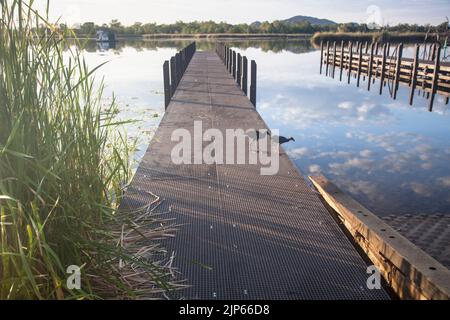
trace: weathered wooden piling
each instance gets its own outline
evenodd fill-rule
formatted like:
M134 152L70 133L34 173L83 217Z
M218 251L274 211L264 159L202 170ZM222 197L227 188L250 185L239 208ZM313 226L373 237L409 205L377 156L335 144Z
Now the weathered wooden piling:
M236 78L237 62L237 55L235 51L233 51L233 61L232 72L233 78L237 79Z
M175 60L177 60L177 67L176 71L177 87L180 82L182 77L182 73L181 58L181 54L178 52L179 53L175 54Z
M323 45L323 41L321 41L320 44L321 55L320 58L320 74L322 74L323 64L323 49L324 51Z
M248 61L247 57L244 56L242 60L242 74L241 87L245 95L249 94L248 93Z
M241 86L242 68L242 57L240 53L238 53L237 56L237 66L236 77L236 81L239 86Z
M353 43L350 43L349 48L349 56L348 73L348 84L350 84L352 72L353 54Z
M432 81L431 94L429 102L429 110L431 113L433 106L434 100L438 84L439 71L440 65L441 49L441 45L437 42L435 45L435 63Z
M393 99L396 99L399 86L400 76L400 70L402 58L403 49L403 45L401 42L398 46L397 51L397 59L396 63L395 76L393 92Z
M328 72L329 68L329 43L327 40L326 53L326 57L325 62L326 60L325 64L326 62L326 76L330 75L329 74Z
M229 47L225 46L225 65L227 68L228 70L228 48Z
M333 80L335 76L336 59L336 42L334 42L333 47L333 58L332 75Z
M362 55L363 49L361 44L359 47L358 65L357 78L357 85L359 88L360 83L362 64Z
M374 45L373 42L370 46L370 52L369 63L367 71L368 79L368 90L370 90L372 76L373 62L374 49Z
M340 81L342 81L342 78L344 66L344 51L345 53L344 46L344 42L343 39L341 43L340 58Z
M409 104L412 105L413 103L415 89L417 81L417 77L419 60L419 56L420 46L417 44L415 47L414 59L412 67L412 71L410 81L410 91Z
M171 84L171 92L170 96L172 97L176 89L176 80L175 82L176 76L176 62L175 57L171 57L170 60L170 66Z
M179 58L181 58L182 72L183 74L185 71L187 66L186 63L186 54L184 48L180 53L181 57Z
M229 59L228 70L231 75L232 70L233 60L233 51L230 47L229 52Z
M251 75L250 94L250 100L252 104L256 107L257 87L257 65L255 61L253 59L251 62Z
M170 80L169 61L165 61L163 65L163 76L164 88L165 104L165 108L166 110L170 102L171 96Z
M382 59L381 68L380 81L380 85L379 94L381 95L382 93L385 81L385 74L386 60L387 48L387 44L384 44L383 47Z
M375 84L375 79L378 78L379 62L381 61L378 59L379 47L379 43L377 42L376 41L375 46L374 55L377 56L377 59L375 59L375 75L372 80L372 83Z

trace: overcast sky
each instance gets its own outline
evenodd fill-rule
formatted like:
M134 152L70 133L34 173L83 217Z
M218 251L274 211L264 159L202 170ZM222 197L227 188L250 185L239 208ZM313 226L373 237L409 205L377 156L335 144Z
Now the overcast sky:
M250 23L257 20L263 21L268 20L285 19L295 15L305 15L329 19L339 22L367 22L373 21L386 24L396 24L402 22L423 24L427 23L436 24L445 21L445 16L450 14L450 0L377 0L373 1L361 0L203 0L50 0L52 21L62 16L61 22L66 22L71 25L75 23L93 21L99 24L116 19L127 25L137 21L142 22L170 23L180 20L185 21L204 20L224 21L232 23ZM47 0L36 0L38 8L44 8Z

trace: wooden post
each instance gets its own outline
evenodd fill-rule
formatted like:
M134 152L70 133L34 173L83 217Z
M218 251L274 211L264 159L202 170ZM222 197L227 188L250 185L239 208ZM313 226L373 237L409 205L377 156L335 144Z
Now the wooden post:
M362 49L362 42L360 43L361 42L357 42L356 51L355 50L356 55L359 55L360 49ZM354 78L357 79L357 72L358 74L357 70L354 75ZM357 67L358 69L358 66Z
M226 46L224 46L224 65L227 65L228 55L228 47Z
M170 80L169 67L169 61L165 61L163 65L163 74L164 88L165 106L165 110L167 110L167 108L170 102L171 96Z
M432 86L431 95L429 103L429 111L431 112L433 108L434 100L437 89L438 83L439 71L440 67L441 47L440 43L436 43L435 46L435 64L434 69Z
M235 51L233 51L233 59L232 72L233 78L237 79L236 78L236 71L237 67L236 69L237 61L237 56Z
M411 105L413 104L414 94L415 89L417 81L417 76L419 60L419 53L420 45L416 44L414 57L414 61L412 67L410 83L410 91L409 104Z
M242 60L242 74L241 87L245 95L247 95L248 91L248 62L247 57L244 56Z
M350 43L349 46L349 57L348 74L348 84L350 84L351 76L352 72L353 54L353 43Z
M401 65L402 55L403 49L403 45L402 43L398 45L397 59L396 66L395 75L394 90L393 95L393 99L396 99L398 90L400 77Z
M183 75L187 67L186 60L186 53L184 49L180 51L181 59L181 65L182 75Z
M357 87L359 87L360 83L361 72L362 64L362 55L363 49L362 45L360 45L359 50L359 59L358 63L357 80Z
M256 109L256 104L257 84L257 66L255 61L253 59L251 62L251 76L250 95L250 99L251 103L255 106Z
M332 77L334 80L335 75L336 59L336 40L333 45L333 58L332 73Z
M227 46L225 46L224 53L225 56L224 63L227 68L228 65L228 53Z
M374 45L373 42L370 46L370 54L368 68L368 90L370 90L371 83L372 77L373 61L374 49Z
M177 53L175 56L175 60L177 60L177 65L176 63L177 69L176 68L177 79L177 87L181 80L181 78L183 75L181 73L181 57L180 53Z
M171 98L174 94L176 89L176 62L175 57L171 57L170 62L170 67L171 85Z
M433 48L429 50L431 50L431 61L434 61L436 56L436 49L437 47L435 42L434 45L433 43L431 48Z
M382 94L384 83L385 73L386 61L387 43L383 44L382 62L381 67L380 83L380 87L379 91L380 95Z
M375 72L375 76L372 81L373 85L375 82L375 81L378 77L379 61L378 55L379 51L379 42L376 42L375 45L375 54L374 54L376 58Z
M326 63L325 61L326 65L326 76L328 76L329 64L329 41L327 41L326 50Z
M363 56L363 59L365 59L367 54L368 54L368 46L369 46L367 41L366 40L365 44ZM363 81L365 81L365 75L367 75L368 74L368 70L367 69L365 74L363 72Z
M221 52L222 58L222 62L225 63L225 52L226 48L225 50L225 45L222 45Z
M229 49L229 61L228 70L231 75L232 72L233 56L233 52L232 49Z
M344 42L342 39L341 43L340 58L340 81L342 81L343 70L344 66Z
M241 87L242 65L242 58L240 53L238 53L237 58L237 66L236 81L239 86L240 87Z
M425 91L427 79L428 69L427 65L425 65L423 70L422 83L422 90L423 96L425 95Z
M323 41L321 41L320 44L321 53L320 60L320 74L322 74L323 64L323 50L324 52L323 48L324 50L323 45Z

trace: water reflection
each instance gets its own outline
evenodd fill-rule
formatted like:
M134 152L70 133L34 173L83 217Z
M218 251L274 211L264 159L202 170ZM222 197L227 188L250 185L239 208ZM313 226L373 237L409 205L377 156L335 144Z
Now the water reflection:
M416 98L412 107L408 105L409 88L400 87L397 100L393 101L387 96L381 96L376 92L368 92L366 88L357 88L319 75L320 52L313 48L308 41L294 41L234 40L228 43L237 51L258 62L258 110L271 128L279 128L282 135L295 137L296 142L286 146L287 151L304 174L323 173L340 187L379 215L410 213L450 212L450 132L448 107L442 97L437 97L433 114L427 111L427 99ZM86 57L92 65L110 61L100 72L105 78L109 95L114 91L122 109L121 117L125 119L138 119L142 121L129 127L129 134L141 138L139 157L143 155L146 146L163 113L162 63L180 49L189 44L190 40L178 41L169 40L165 41L149 41L117 42L117 48L101 52L95 44L86 49ZM199 50L213 50L214 42L202 41L197 42Z
M391 97L396 100L399 85L409 86L410 94L409 101L412 106L415 95L426 97L429 101L428 110L432 112L436 94L443 96L447 105L449 101L449 92L448 69L450 65L447 61L441 59L441 56L445 56L445 49L438 44L432 44L431 48L417 45L414 50L413 59L407 57L412 47L405 51L401 43L391 54L389 50L390 44L384 44L380 55L378 43L370 45L366 42L364 51L362 43L343 43L339 48L335 43L330 45L329 41L325 45L321 45L321 55L319 64L320 73L340 81L344 81L350 84L352 77L356 79L356 87L367 87L368 91L377 88L380 94L388 92Z
M173 39L160 40L134 40L130 39L125 41L117 41L110 44L109 42L99 43L89 40L82 43L84 50L88 52L94 52L112 50L116 53L120 53L128 48L132 48L138 51L149 50L157 50L163 48L172 48L177 51L181 50L194 41L196 41L198 50L209 51L215 50L215 41L207 40L199 41L195 39L171 40ZM316 50L309 40L300 39L300 40L285 39L281 40L264 40L242 39L234 39L230 41L224 40L217 40L220 41L225 42L229 45L238 47L242 49L257 48L264 52L280 53L284 51L295 53L303 53Z
M271 128L279 128L283 135L296 137L296 143L288 146L287 151L304 174L322 173L378 215L426 212L450 212L450 139L450 132L448 107L442 97L437 97L433 113L428 112L426 98L416 98L412 107L408 105L409 88L400 86L397 100L393 101L389 96L381 96L376 92L368 92L366 87L357 88L319 75L320 50L298 54L286 52L279 54L265 53L257 49L241 49L237 47L237 51L258 62L258 110Z
M107 51L116 49L116 41L111 41L113 42L97 42L97 50L100 51Z

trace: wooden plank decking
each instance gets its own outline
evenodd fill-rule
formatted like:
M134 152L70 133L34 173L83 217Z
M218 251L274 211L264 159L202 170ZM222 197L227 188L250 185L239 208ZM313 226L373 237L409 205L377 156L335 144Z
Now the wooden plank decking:
M316 193L308 185L287 156L281 151L279 173L272 176L261 176L259 165L208 164L176 165L171 162L171 151L176 142L170 141L173 130L183 128L193 133L195 121L202 121L203 130L215 128L223 132L227 129L265 129L266 125L215 52L196 52L175 92L158 129L140 165L123 202L124 208L133 209L144 207L154 200L154 195L161 197L162 201L158 211L179 225L176 237L162 241L168 257L175 253L174 266L179 272L178 279L186 279L190 287L172 294L171 298L204 299L389 299L385 290L367 290L367 265L324 206Z

